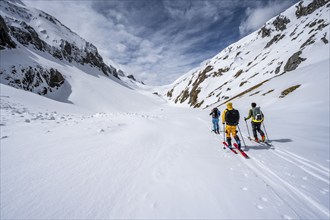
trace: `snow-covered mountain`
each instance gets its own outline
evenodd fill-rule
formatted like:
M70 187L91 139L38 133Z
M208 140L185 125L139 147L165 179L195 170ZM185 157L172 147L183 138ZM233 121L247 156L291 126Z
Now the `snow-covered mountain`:
M1 83L49 97L61 101L68 101L67 98L72 92L72 84L69 79L70 75L67 67L80 69L81 74L90 74L96 76L102 76L126 85L128 84L121 82L119 78L128 78L123 72L110 65L105 64L96 47L73 32L54 17L40 10L26 6L20 1L9 1L5 0L0 2L0 25L1 33L0 40L1 62L0 75ZM136 81L134 76L129 76L128 82L132 81L133 85Z
M320 87L327 87L329 82L313 80L329 74L329 44L330 28L329 24L330 4L329 0L313 1L303 1L298 3L277 16L271 19L260 29L229 46L209 60L204 62L201 66L192 70L174 82L166 92L166 96L174 103L203 108L211 106L219 106L231 100L238 101L247 98L262 101L277 101L292 92L299 94L311 92L309 85L315 83L320 83ZM321 93L317 94L318 99L325 96ZM313 71L314 67L321 68L321 71ZM312 69L308 71L302 71L307 66ZM275 81L281 81L281 85L277 87Z

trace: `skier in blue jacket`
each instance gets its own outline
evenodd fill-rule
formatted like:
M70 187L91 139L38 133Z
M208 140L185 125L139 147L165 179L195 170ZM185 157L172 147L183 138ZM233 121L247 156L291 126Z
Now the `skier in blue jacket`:
M215 107L209 115L212 115L213 131L217 134L219 134L220 133L219 128L219 118L221 114L221 112Z

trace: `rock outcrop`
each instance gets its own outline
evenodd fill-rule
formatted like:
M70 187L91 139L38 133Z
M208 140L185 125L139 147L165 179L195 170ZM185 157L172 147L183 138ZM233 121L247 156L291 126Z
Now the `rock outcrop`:
M313 2L312 2L305 7L301 4L304 2L300 2L296 7L297 8L295 13L298 19L299 18L302 16L305 16L310 14L314 12L317 9L325 5L330 2L330 0L313 0ZM327 7L330 7L330 5L327 5Z
M306 58L301 58L300 56L302 52L301 51L297 51L299 52L294 53L288 60L284 67L284 71L286 72L294 70L298 67L300 63L306 60Z
M0 51L1 49L10 48L16 48L16 46L15 42L13 42L9 34L9 31L7 25L1 15L0 17Z
M13 87L33 92L41 95L45 95L48 93L53 92L53 90L58 89L65 81L64 76L57 69L49 68L51 69L46 69L38 65L34 67L30 66L26 67L18 66L11 66L11 72L0 71L0 77L1 81Z

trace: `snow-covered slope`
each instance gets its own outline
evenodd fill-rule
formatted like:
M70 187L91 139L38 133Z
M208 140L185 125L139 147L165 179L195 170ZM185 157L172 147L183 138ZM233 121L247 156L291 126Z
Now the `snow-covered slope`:
M286 98L283 94L297 88L293 93L302 94L311 93L315 96L309 96L313 101L313 97L327 98L326 93L321 88L319 92L313 91L309 84L316 84L320 87L329 88L328 81L317 80L326 77L329 73L329 40L330 30L329 26L330 4L328 0L322 1L307 1L298 3L279 15L270 20L260 29L228 47L198 68L189 72L172 84L165 95L175 103L198 107L218 106L230 100L238 103L243 99L250 99L275 102L279 104ZM307 66L312 71L303 71ZM318 67L319 71L313 69Z

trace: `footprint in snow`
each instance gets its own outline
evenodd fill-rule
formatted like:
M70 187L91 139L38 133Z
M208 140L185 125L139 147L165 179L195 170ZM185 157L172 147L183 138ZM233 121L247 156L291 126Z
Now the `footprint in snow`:
M241 188L243 191L247 191L249 189L247 187L243 187Z
M259 205L257 205L257 208L261 210L263 209L263 206Z

